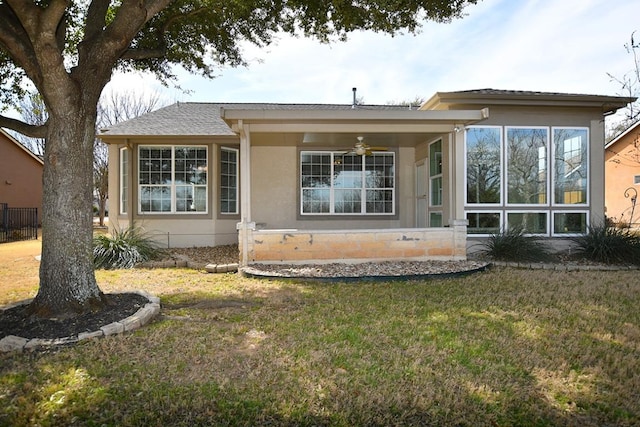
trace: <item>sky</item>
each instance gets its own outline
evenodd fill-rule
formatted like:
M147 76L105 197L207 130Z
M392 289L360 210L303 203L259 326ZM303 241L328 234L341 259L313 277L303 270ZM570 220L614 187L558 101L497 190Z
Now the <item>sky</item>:
M633 57L625 48L635 30L640 41L640 0L481 0L466 9L464 17L445 24L427 22L417 35L407 34L393 37L369 32L352 33L347 42L337 42L327 45L312 39L282 35L274 45L261 49L246 44L244 52L248 67L220 69L216 78L211 81L178 69L179 83L189 94L154 83L154 79L143 75L114 76L111 87L123 90L149 91L159 93L166 102L266 102L289 103L350 103L356 86L358 96L364 103L379 104L429 98L436 92L486 88L608 95L623 95L621 88L608 74L621 78L633 68Z

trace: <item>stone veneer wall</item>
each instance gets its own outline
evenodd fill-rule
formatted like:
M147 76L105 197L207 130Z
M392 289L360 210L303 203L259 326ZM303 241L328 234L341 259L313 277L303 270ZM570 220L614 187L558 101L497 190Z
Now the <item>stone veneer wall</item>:
M466 260L466 221L455 221L450 227L417 229L349 230L257 230L250 227L247 235L249 263L302 263L355 262L393 260ZM239 238L241 254L244 240L241 227Z

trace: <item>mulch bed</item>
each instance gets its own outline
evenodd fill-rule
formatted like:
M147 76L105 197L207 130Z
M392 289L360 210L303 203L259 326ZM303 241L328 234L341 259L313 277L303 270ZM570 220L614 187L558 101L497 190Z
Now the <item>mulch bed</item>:
M136 293L120 293L116 294L104 294L109 303L103 309L68 319L61 320L43 319L28 314L28 305L21 305L0 311L0 338L11 335L29 339L33 338L50 339L69 337L76 337L79 333L96 331L111 323L120 321L132 315L149 302L147 298Z

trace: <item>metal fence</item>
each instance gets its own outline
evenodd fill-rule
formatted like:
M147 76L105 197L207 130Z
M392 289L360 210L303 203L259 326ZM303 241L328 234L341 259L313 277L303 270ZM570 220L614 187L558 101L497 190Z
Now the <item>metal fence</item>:
M9 208L7 203L0 203L0 243L4 243L12 241L38 239L38 215L37 208Z

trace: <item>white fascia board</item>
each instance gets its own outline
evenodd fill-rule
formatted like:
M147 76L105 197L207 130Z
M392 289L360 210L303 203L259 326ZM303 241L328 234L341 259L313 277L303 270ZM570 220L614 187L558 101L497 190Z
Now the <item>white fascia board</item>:
M290 110L256 109L249 110L237 109L229 109L222 107L220 113L222 118L228 122L232 121L243 120L247 123L276 121L280 123L289 122L311 122L315 121L332 122L356 121L368 122L372 121L431 122L438 122L463 124L482 120L488 118L488 109L468 110L430 110L426 111L416 110L368 110L355 108L351 110L314 110Z

